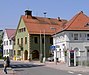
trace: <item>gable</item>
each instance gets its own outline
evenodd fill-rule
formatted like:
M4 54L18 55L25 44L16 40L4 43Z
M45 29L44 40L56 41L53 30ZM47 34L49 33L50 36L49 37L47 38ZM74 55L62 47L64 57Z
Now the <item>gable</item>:
M28 33L27 29L24 22L22 18L21 18L18 25L15 36L18 35L18 34L22 28L26 28L26 32Z
M88 23L89 23L89 17L87 16L81 11L81 12L74 16L66 25L65 31L66 30L89 30L89 27L85 25Z
M5 29L4 31L3 40L8 39L8 37Z

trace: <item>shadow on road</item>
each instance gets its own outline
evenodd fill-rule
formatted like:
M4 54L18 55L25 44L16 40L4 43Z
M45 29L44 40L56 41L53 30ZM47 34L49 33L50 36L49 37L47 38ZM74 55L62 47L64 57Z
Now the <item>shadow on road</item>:
M43 66L45 65L41 65L31 64L11 64L10 67L13 68L25 68L38 67ZM0 64L0 68L3 68L4 67L3 64Z
M45 65L41 65L29 64L11 64L11 66L9 67L14 68L25 68L38 67L43 66Z

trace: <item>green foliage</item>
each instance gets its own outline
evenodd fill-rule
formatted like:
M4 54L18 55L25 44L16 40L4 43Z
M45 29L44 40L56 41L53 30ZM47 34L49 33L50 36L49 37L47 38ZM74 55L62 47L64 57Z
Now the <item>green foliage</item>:
M0 48L2 48L2 42L4 41L0 40Z

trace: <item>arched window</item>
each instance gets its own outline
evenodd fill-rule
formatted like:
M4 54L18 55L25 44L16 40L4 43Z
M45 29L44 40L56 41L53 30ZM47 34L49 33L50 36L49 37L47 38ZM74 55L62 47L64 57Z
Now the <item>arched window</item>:
M76 56L80 56L80 53L78 48L74 48L74 49L76 52Z

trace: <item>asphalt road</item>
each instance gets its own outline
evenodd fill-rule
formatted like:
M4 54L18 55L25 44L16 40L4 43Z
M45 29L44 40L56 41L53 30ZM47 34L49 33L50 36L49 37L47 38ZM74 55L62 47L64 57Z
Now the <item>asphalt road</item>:
M77 72L65 71L58 70L50 68L43 66L35 66L34 68L34 64L32 67L26 68L14 68L16 75L89 75L88 73L81 73Z
M15 74L16 75L89 75L89 73L73 72L71 71L66 71L54 69L47 67L43 65L38 65L31 63L17 62L12 62L11 64L11 68L12 68ZM0 64L0 66L2 69L1 65L1 61Z

